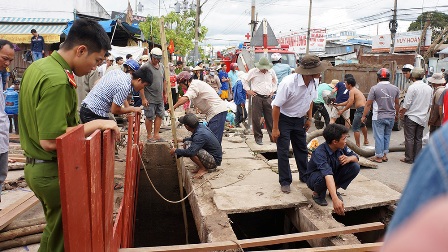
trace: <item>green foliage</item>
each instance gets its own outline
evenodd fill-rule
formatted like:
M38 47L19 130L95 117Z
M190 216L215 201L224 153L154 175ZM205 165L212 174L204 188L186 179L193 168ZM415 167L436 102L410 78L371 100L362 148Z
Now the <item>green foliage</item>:
M173 40L175 48L175 54L186 55L190 51L194 49L195 23L196 11L187 11L181 13L171 12L164 16L165 27L165 31L167 43L171 40ZM148 40L154 41L154 43L161 44L159 17L148 17L146 22L140 23L140 28ZM203 41L208 30L205 26L201 26L199 30L199 42Z
M428 12L425 12L418 16L416 20L411 23L408 29L408 31L413 31L422 30L425 24L426 20L430 19L430 27L432 30L432 41L434 41L448 24L448 16L447 14L436 11L432 11Z

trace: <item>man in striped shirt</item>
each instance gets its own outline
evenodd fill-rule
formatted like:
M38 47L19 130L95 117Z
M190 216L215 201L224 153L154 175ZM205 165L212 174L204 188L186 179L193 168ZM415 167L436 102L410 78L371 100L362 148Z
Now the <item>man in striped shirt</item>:
M124 114L133 112L137 112L141 113L141 108L130 106L129 105L126 99L131 91L131 86L138 91L142 89L146 86L152 84L152 72L146 67L139 67L138 63L134 60L129 60L125 62L129 68L131 73L126 73L118 69L108 73L103 77L82 102L80 113L80 120L84 123L97 119L109 119L109 112L116 114Z

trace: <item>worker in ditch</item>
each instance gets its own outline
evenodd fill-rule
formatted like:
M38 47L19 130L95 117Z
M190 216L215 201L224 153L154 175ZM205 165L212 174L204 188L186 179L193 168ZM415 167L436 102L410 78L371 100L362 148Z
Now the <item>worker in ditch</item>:
M26 163L24 172L26 181L30 188L42 204L47 224L42 235L39 251L44 252L48 251L57 252L64 251L64 243L62 223L62 215L58 169L57 152L63 152L56 147L56 138L71 130L80 123L77 108L77 101L76 84L74 75L83 76L95 69L104 60L106 52L111 49L109 37L104 30L96 21L85 19L77 19L73 23L69 33L58 51L54 51L50 56L39 60L31 64L25 72L22 79L19 104L19 115L20 143L26 157ZM109 120L95 120L84 124L85 136L89 136L97 129L103 130L110 129L114 131L116 138L120 136L116 122ZM76 148L70 152L78 153ZM77 202L70 202L71 205Z
M199 122L197 116L191 113L189 113L184 116L179 118L179 122L183 124L188 131L192 132L192 136L184 139L178 139L178 142L183 142L185 148L181 149L171 148L170 152L171 156L175 154L179 157L188 157L199 167L191 172L195 174L192 178L201 179L205 173L216 170L217 166L221 166L222 156L222 147L215 135L208 127Z
M350 183L358 174L360 170L360 166L358 162L359 158L351 149L346 146L346 139L348 136L348 129L342 125L336 124L330 124L324 129L323 134L325 142L316 148L310 159L305 176L307 186L313 191L312 199L320 206L327 206L326 195L327 188L333 204L334 211L339 215L344 215L344 207L342 195L337 191L340 187L346 190Z

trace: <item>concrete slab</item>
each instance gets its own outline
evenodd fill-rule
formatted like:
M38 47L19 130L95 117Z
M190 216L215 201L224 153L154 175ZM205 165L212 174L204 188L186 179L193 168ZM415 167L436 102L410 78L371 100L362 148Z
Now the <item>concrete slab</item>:
M250 185L230 186L215 190L215 194L213 200L218 209L227 213L239 213L254 212L269 209L277 209L292 208L297 206L300 204L304 204L308 203L307 198L297 190L292 190L290 194L286 194L281 191L278 183L276 184Z
M216 173L212 173L207 176L214 176L209 182L211 184L211 188L214 189L220 188L234 184L239 181L244 180L250 174L257 170L263 169L268 171L273 174L270 170L267 164L261 160L251 159L245 159L243 163L240 159L224 159L221 165L218 169Z
M246 143L253 152L261 153L270 152L277 152L277 147L275 143L270 142L269 137L266 133L263 138L263 145L258 145L255 141L253 137L246 139Z
M401 194L378 181L374 180L370 180L363 176L358 176L349 186L346 191L340 189L339 192L341 193L344 200L344 206L347 211L353 211L391 205L397 203L401 195ZM306 187L305 183L299 183L302 192L316 208L320 208L324 211L329 212L333 211L332 201L327 192L326 199L328 203L328 206L324 207L317 205L312 199L312 191Z
M245 142L245 139L244 139L240 137L224 137L222 141L222 147L223 149L242 148L248 148L248 146Z
M14 181L20 178L20 177L24 176L24 170L10 170L9 172L8 170L7 178L6 176L5 182Z
M227 149L224 149L223 159L253 159L254 157L253 153L251 152L249 148L231 148Z
M278 174L278 159L273 159L275 160L270 160L266 163L271 166L272 171ZM295 159L294 158L290 158L289 160L291 172L294 173L298 173L298 170Z

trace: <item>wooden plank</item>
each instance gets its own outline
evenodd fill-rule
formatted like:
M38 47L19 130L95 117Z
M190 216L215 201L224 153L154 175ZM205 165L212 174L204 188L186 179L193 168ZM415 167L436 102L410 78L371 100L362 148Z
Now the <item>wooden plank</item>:
M116 218L113 229L113 239L111 242L111 251L118 251L122 242L123 226L123 201L122 201L119 209Z
M375 251L379 251L383 244L383 242L377 242L375 243L358 244L348 245L332 246L326 247L306 248L306 249L284 250L281 251L284 252L316 252L335 251L339 252L340 251L344 252L345 251L356 252Z
M90 192L89 197L91 213L92 246L92 250L100 252L104 251L104 226L102 225L103 217L103 207L101 175L101 130L97 130L86 139L86 153L87 163L89 178L89 186Z
M30 192L12 204L5 208L0 211L0 230L4 229L7 226L16 218L23 213L32 207L36 205L39 201L35 196L33 192Z
M105 130L102 135L102 176L103 198L103 219L104 231L105 251L107 252L111 251L112 245L110 241L114 240L113 239L113 221L114 199L114 173L115 151L115 140L113 132L109 130Z
M364 232L382 229L384 228L384 224L380 222L364 224L331 229L307 232L275 236L234 241L226 241L222 242L208 243L185 245L166 246L142 248L136 248L120 249L119 252L132 252L137 251L141 252L166 251L209 251L233 249L255 247L286 243L335 236L342 234Z
M91 218L89 197L87 196L90 192L88 187L89 183L87 166L86 161L86 150L84 130L84 125L79 125L69 132L64 134L56 139L58 159L58 166L60 185L60 192L62 212L62 217L64 237L64 247L66 252L87 251L92 251L91 228Z

